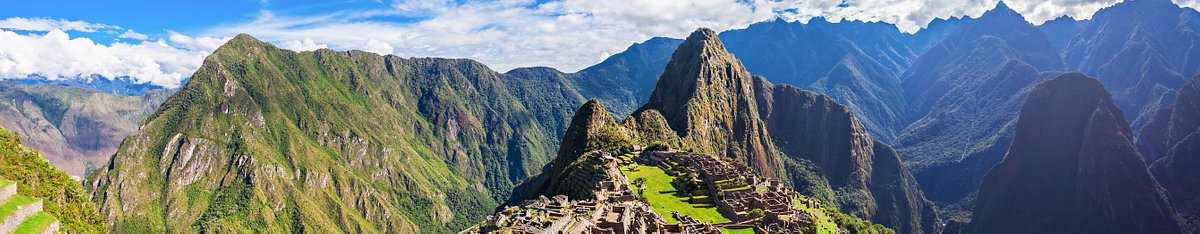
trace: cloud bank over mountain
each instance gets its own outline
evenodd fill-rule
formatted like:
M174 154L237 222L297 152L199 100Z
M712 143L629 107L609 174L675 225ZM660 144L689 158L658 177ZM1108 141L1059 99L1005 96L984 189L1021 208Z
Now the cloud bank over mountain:
M109 45L100 44L88 38L82 37L71 38L66 32L58 29L51 29L43 34L21 34L11 31L0 30L0 59L0 78L23 78L31 76L41 76L50 79L65 79L88 78L93 75L98 75L108 78L127 76L139 83L148 83L170 88L178 87L182 81L193 73L211 50L190 49L173 47L165 41L144 41L137 43L116 42ZM171 44L180 44L173 40ZM181 39L190 37L180 36Z
M528 66L547 66L566 71L575 71L596 63L634 43L657 36L682 37L696 27L707 27L719 31L741 28L753 23L777 18L805 22L814 17L823 17L833 22L844 20L880 21L891 23L903 32L916 32L936 18L978 16L996 4L996 0L824 0L788 1L760 0L612 0L608 1L558 0L543 1L521 0L458 1L440 0L396 0L377 4L372 8L301 10L285 7L281 3L263 2L262 9L247 20L211 22L211 26L182 33L165 29L143 29L66 19L11 17L0 21L0 43L7 45L0 52L0 78L23 77L34 73L46 76L83 77L95 74L106 76L128 76L165 87L175 87L198 67L204 55L237 33L247 33L289 49L305 51L327 48L344 50L354 49L406 57L455 57L476 59L499 71ZM1005 2L1032 23L1038 24L1065 15L1085 20L1100 9L1121 0L1012 0ZM105 31L124 40L105 44L78 35ZM1200 6L1200 0L1177 0L1183 6ZM71 51L63 49L68 45L88 49ZM155 33L142 33L166 30L166 35L155 37ZM51 64L38 61L57 61Z

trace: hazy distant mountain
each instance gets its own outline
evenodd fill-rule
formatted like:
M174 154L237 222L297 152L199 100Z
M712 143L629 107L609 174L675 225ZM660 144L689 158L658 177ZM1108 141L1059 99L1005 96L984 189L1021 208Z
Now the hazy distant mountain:
M777 19L773 21L754 24L745 29L727 31L720 34L721 39L727 43L729 51L742 60L750 72L768 77L774 82L793 85L827 95L851 109L873 135L884 141L891 141L904 126L902 111L905 106L898 76L911 64L916 55L904 42L904 35L894 25L883 23L867 23L856 21L831 23L822 18L815 18L804 24Z
M1167 0L1133 0L1122 2L1098 11L1070 42L1063 56L1068 69L1079 71L1099 79L1111 92L1116 105L1124 111L1126 119L1130 120L1135 133L1140 132L1142 126L1152 118L1156 110L1170 105L1171 98L1166 96L1186 82L1188 77L1200 74L1200 51L1186 48L1200 48L1200 13L1190 8L1182 8Z
M143 97L105 93L82 87L72 87L46 84L38 85L24 85L5 81L0 83L0 125L19 134L27 146L37 150L56 167L67 172L72 176L82 179L88 167L97 168L105 164L126 136L135 132L143 118L151 114L170 93L165 90L150 91Z
M38 75L27 76L23 78L5 79L16 83L31 85L38 84L50 84L64 86L84 87L109 93L133 96L142 96L149 92L167 88L157 85L151 84L147 82L137 82L133 78L125 76L119 77L109 78L97 75L74 77L61 77L56 79L52 79Z
M1200 77L1196 77L1186 85L1179 90L1179 94L1171 106L1158 112L1154 119L1149 122L1138 137L1138 143L1142 150L1142 154L1151 165L1151 171L1156 178L1170 194L1177 209L1193 230L1200 229L1200 182L1200 169L1200 133Z
M1062 69L1062 62L1044 34L1002 3L977 19L969 21L944 40L926 51L903 76L903 85L908 106L906 114L911 123L894 142L900 155L931 200L946 203L959 203L975 191L981 178L993 164L1000 161L1011 140L1013 124L1029 89L1038 82L1049 78L1051 74L1042 71Z
M1054 47L1060 54L1067 50L1069 45L1076 35L1086 26L1088 21L1080 21L1066 15L1045 22L1041 25L1037 26L1041 31L1045 33L1048 39Z
M976 19L973 18L953 16L948 18L937 18L931 21L925 28L921 29L917 32L905 37L906 43L918 56L925 53L929 49L936 45L963 26Z
M1016 125L1016 134L1004 160L996 165L982 181L971 224L974 233L1184 233L1168 197L1148 171L1133 142L1132 133L1122 114L1099 82L1080 74L1066 74L1040 84L1030 93Z
M543 122L555 122L557 136L561 137L572 115L572 111L580 103L589 98L596 98L607 104L607 109L615 116L625 116L631 113L648 98L673 49L678 46L681 40L661 37L656 37L641 43L636 43L620 53L614 54L602 62L575 73L564 73L555 69L543 67L518 68L505 73L513 78L504 80L511 85L521 87L529 92L519 92L520 100L535 107L553 107L542 110L533 110ZM551 98L546 95L558 93L563 97ZM571 101L563 102L564 98ZM529 102L543 102L538 104Z

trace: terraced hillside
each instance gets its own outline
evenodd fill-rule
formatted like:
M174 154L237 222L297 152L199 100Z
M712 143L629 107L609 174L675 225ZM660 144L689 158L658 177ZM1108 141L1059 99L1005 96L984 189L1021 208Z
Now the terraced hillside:
M69 177L67 173L54 167L35 151L21 145L19 136L0 128L0 219L3 223L0 227L0 233L42 233L47 230L59 230L69 233L105 233L107 230L95 208L86 197L80 184Z
M33 198L21 195L17 195L17 184L13 181L0 179L0 209L0 220L4 220L0 225L0 233L13 233L20 234L43 233L56 233L60 227L60 223L56 217L43 211L43 199Z

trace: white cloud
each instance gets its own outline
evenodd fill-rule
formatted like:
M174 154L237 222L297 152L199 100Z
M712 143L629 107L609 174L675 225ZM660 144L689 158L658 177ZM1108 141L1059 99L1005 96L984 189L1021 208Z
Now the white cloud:
M215 37L193 37L181 34L170 30L168 39L176 45L190 50L199 51L207 51L209 52L214 51L233 37L229 36L219 38Z
M310 38L305 38L302 40L293 40L284 42L279 44L280 47L286 49L297 51L312 51L324 48L328 48L328 44L320 44L316 43Z
M772 18L775 14L769 9L759 9L736 0L659 0L655 1L625 0L600 1L566 0L542 3L526 0L502 0L456 4L452 1L397 1L390 12L341 12L307 17L279 16L265 11L254 21L212 29L204 35L233 35L237 33L248 33L266 41L283 42L309 38L335 49L359 49L367 51L395 53L403 56L473 58L501 71L523 66L549 66L571 71L599 62L604 53L617 53L632 43L656 36L683 37L700 25L721 31ZM384 14L411 15L415 12L431 14L424 20L411 23L402 23L371 20L370 17Z
M76 21L17 17L0 20L0 28L23 31L50 32L42 36L0 30L0 70L0 77L37 73L66 76L96 74L111 76L125 75L172 87L199 67L204 55L214 50L238 33L248 33L265 41L278 43L282 48L302 51L329 48L343 50L356 49L378 53L417 57L469 58L478 60L499 71L528 66L549 66L570 72L592 65L632 44L657 36L683 37L698 27L708 27L719 31L738 28L777 17L805 22L812 17L825 17L835 22L841 19L890 22L905 32L915 32L935 18L978 16L995 5L997 0L620 0L593 1L589 0L494 0L472 1L448 0L395 0L386 9L341 11L317 15L280 15L264 10L252 21L221 25L192 36L168 30L168 37L139 44L114 43L108 47L84 38L69 39L63 31L122 33L118 37L145 41L149 36L116 26ZM1111 5L1120 0L1009 0L1007 4L1036 24L1065 14L1080 19L1089 18L1098 9ZM393 22L388 16L420 19L412 22ZM1200 0L1178 0L1184 6L1200 6Z
M0 21L0 28L4 29L30 31L36 31L45 32L53 30L71 31L92 32L103 29L123 29L120 27L116 26L78 21L73 21L62 19L57 20L44 18L34 18L12 17Z
M19 34L12 31L0 30L0 49L0 77L25 77L35 74L45 76L51 79L68 79L93 75L99 75L109 78L127 76L139 82L145 82L171 88L178 87L181 81L195 71L209 52L182 50L169 46L164 42L143 42L138 44L114 43L108 46L96 43L87 38L72 38L66 33L56 28L44 34Z
M392 54L394 50L393 46L385 42L373 39L369 39L366 43L365 51L371 52L384 55Z
M118 36L120 38L132 39L137 40L147 40L148 36L144 34L138 33L131 29L126 31Z
M323 43L334 49L358 49L377 52L389 51L398 55L421 57L459 57L476 59L500 71L527 66L550 66L569 72L597 63L608 54L620 52L629 45L656 36L683 37L698 27L708 27L718 31L738 28L777 17L805 22L812 17L825 17L835 22L842 20L884 21L896 24L904 32L915 32L935 18L971 16L976 17L995 6L997 0L740 0L610 0L602 1L580 0L555 0L542 2L530 0L455 1L451 0L398 0L391 4L392 9L366 12L350 11L311 16L279 16L265 10L253 21L211 29L205 35L232 35L238 33L248 33L268 41L287 42L308 39ZM1014 0L1007 3L1032 22L1039 23L1065 14L1086 20L1099 8L1111 5L1120 0ZM372 18L387 15L422 17L417 22L389 22Z
M457 5L456 1L452 0L400 0L393 2L392 7L396 10L405 15L414 16L426 16L433 13L446 11Z

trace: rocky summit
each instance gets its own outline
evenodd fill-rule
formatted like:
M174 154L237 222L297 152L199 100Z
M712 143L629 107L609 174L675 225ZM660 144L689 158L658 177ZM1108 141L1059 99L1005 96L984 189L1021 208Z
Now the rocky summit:
M675 51L648 102L633 114L633 119L650 119L660 114L679 140L672 146L700 153L721 156L743 162L762 176L781 178L803 194L816 197L829 204L834 204L844 212L908 233L935 232L937 219L932 207L892 150L885 143L874 141L850 111L829 97L786 85L774 85L762 77L752 76L737 59L727 52L713 30L701 29L692 33Z
M973 233L1182 233L1184 230L1168 196L1148 171L1145 163L1134 144L1130 127L1099 81L1080 74L1065 74L1036 86L1023 107L1016 128L1016 134L1006 156L983 178L971 225Z

